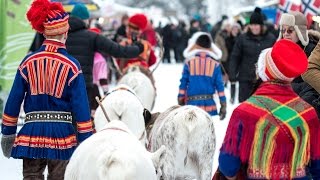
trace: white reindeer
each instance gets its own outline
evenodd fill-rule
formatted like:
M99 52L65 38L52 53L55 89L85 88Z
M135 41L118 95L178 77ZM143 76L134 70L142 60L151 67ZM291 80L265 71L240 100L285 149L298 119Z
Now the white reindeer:
M121 79L119 80L118 84L125 84L132 88L140 99L145 108L151 111L154 105L155 100L156 96L156 91L149 77L148 77L143 73L141 71L140 67L136 66L132 66L128 68L128 69Z
M144 107L140 100L132 89L126 85L120 84L113 89L109 91L109 92L102 101L102 105L105 109L106 113L110 120L119 120L125 123L134 135L140 140L143 145L145 145L147 140L146 135L145 128L144 115L143 117ZM107 120L100 106L96 109L94 121L96 131L100 131L107 123Z
M155 180L157 179L155 166L159 165L159 159L165 150L164 146L154 153L150 153L146 150L123 122L116 120L114 120L109 123L101 130L87 139L79 145L73 154L67 166L65 173L65 180Z
M199 108L194 106L174 106L159 115L156 119L150 134L149 137L150 141L149 148L152 152L164 145L167 147L166 152L160 160L160 169L158 172L162 179L167 180L189 179L208 180L212 178L212 174L213 158L216 144L215 139L215 133L213 120L206 112Z

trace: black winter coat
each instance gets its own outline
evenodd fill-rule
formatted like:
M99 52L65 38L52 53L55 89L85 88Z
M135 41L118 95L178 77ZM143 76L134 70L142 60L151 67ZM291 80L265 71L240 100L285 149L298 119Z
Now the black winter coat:
M70 17L69 20L70 29L68 35L66 43L67 51L80 62L85 79L87 87L93 87L93 80L92 76L94 53L99 52L103 54L107 54L119 58L130 58L137 57L140 53L139 46L122 46L103 36L93 32L87 30L85 23L80 19L76 17Z
M272 47L276 40L273 34L267 32L260 36L254 36L250 31L246 33L241 35L237 39L232 51L229 64L229 75L230 81L252 81L256 79L255 66L258 60L259 55L262 50Z

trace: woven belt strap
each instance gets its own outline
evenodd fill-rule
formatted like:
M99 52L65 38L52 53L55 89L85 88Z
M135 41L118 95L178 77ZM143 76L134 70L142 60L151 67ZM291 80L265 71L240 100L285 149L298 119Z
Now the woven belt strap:
M26 114L26 118L25 120L26 124L28 122L70 122L71 124L72 120L72 116L70 112L64 112L46 111L38 111L34 112L30 112Z
M189 101L194 100L206 100L213 99L213 95L197 95L193 96L189 96L188 99Z

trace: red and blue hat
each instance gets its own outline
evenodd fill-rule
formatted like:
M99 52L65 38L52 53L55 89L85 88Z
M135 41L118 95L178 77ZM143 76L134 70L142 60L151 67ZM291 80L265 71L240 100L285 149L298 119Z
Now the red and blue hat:
M68 21L69 17L68 13L64 11L62 4L57 2L51 2L48 0L34 0L26 15L27 15L27 18L31 24L33 29L42 34L49 36L61 35L69 30L69 26Z
M148 21L147 17L143 14L137 13L139 14L136 14L130 17L128 21L129 21L129 26L132 28L140 30L144 30L146 27L148 23Z
M300 46L293 42L289 40L281 39L274 44L272 48L265 49L261 53L258 62L258 67L257 71L259 76L263 81L276 80L288 81L289 82L303 73L307 70L308 62L307 57L303 50Z

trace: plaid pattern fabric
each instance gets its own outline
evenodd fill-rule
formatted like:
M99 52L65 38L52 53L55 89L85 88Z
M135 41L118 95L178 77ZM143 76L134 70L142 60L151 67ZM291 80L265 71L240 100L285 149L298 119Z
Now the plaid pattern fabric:
M310 158L309 150L310 144L309 140L310 136L309 129L306 122L302 117L302 114L307 111L312 107L300 103L300 99L301 98L297 97L285 103L282 103L271 98L266 96L260 96L256 95L251 97L247 102L259 108L262 108L268 113L258 121L256 128L256 132L254 138L254 144L259 144L258 146L254 146L251 153L250 161L252 161L253 169L263 169L269 177L272 157L275 152L275 147L276 145L274 141L276 135L278 131L283 131L294 145L293 157L291 161L291 165L290 176L292 177L296 176L297 169L302 168L307 164Z
M263 82L252 96L248 100L241 104L233 111L224 140L220 150L219 161L219 168L224 175L233 177L235 175L242 164L247 165L247 179L307 179L306 171L307 163L309 164L308 169L314 180L320 178L320 133L319 129L320 125L319 120L315 111L312 107L300 98L292 89L290 84L285 84L274 82Z

